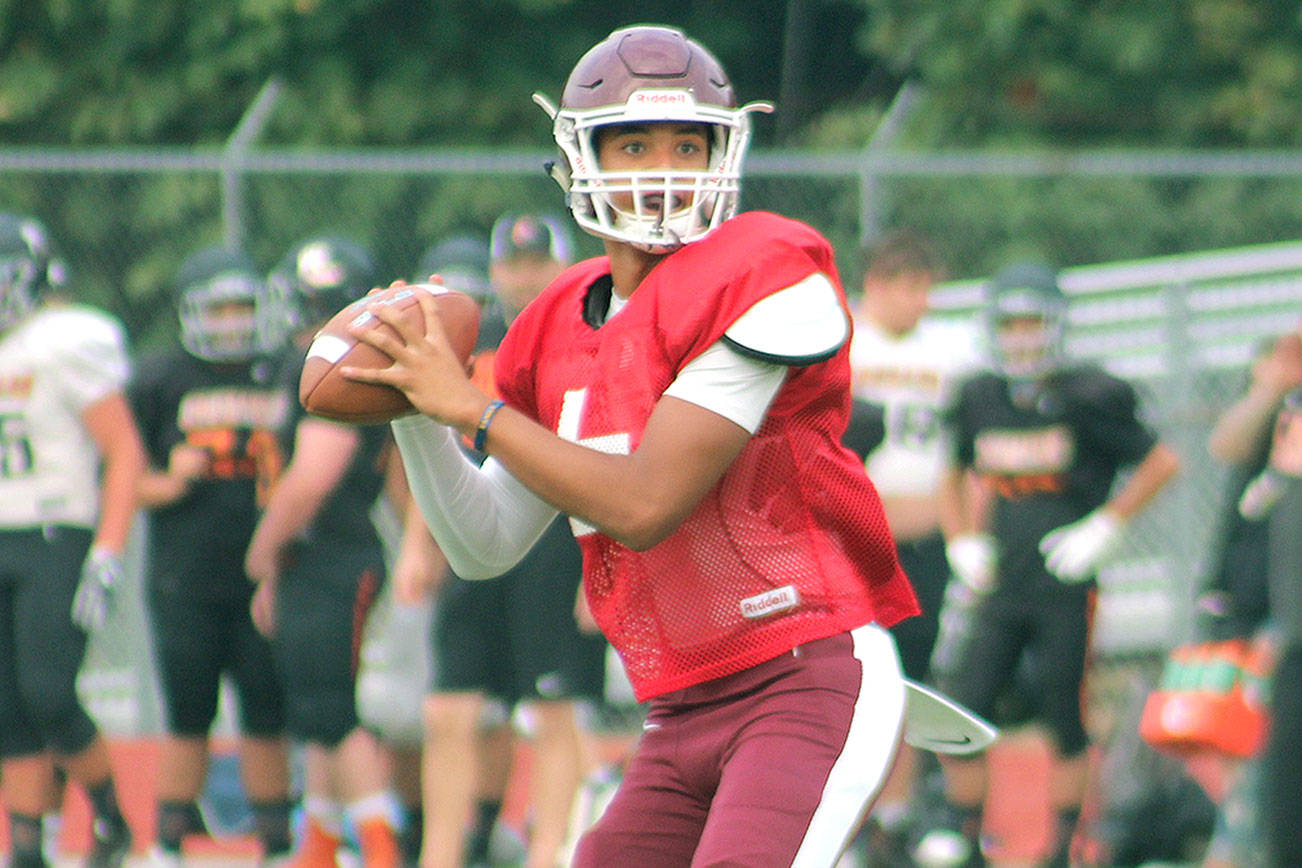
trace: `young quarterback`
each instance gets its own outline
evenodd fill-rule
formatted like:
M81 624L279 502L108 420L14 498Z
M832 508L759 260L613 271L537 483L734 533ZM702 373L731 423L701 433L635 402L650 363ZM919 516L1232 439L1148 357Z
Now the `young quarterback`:
M427 337L401 326L397 337L359 335L396 360L388 369L344 374L401 388L422 413L392 423L421 512L458 575L493 577L516 563L557 513L568 514L584 555L584 590L593 618L620 655L638 699L650 702L643 735L613 802L577 846L574 866L796 865L832 866L894 761L904 716L906 688L888 626L918 612L875 491L856 456L839 443L850 410L849 312L828 241L807 225L768 212L735 213L751 114L772 108L759 102L739 107L725 70L704 47L674 28L643 25L616 30L578 60L557 108L541 95L564 159L553 170L579 226L604 240L605 255L577 263L562 273L513 321L496 357L497 401L474 386L449 350L432 307L426 307ZM460 434L491 455L481 470L460 456Z

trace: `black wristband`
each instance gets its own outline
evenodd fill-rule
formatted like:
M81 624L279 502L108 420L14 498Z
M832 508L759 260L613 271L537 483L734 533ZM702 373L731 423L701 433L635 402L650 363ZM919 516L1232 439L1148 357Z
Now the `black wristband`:
M473 441L474 450L480 452L484 451L488 429L496 414L504 405L504 401L496 399L489 403L483 412L477 426Z

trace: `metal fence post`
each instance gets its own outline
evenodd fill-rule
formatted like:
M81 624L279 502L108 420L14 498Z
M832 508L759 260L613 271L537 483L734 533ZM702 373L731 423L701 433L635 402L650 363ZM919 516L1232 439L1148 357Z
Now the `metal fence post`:
M1190 528L1206 528L1208 516L1199 514L1199 506L1206 503L1205 497L1194 491L1190 481L1205 445L1206 433L1199 414L1196 384L1196 347L1193 334L1193 318L1189 303L1190 282L1183 279L1169 282L1162 291L1162 305L1165 310L1164 325L1168 376L1163 378L1168 387L1163 397L1163 414L1166 418L1173 447L1181 454L1185 469L1174 487L1178 498L1174 508L1164 512L1168 524L1169 539L1177 539ZM1198 556L1206 550L1206 537L1201 546L1177 545L1168 548L1174 570L1170 587L1178 641L1187 638L1191 628L1197 587L1203 566Z
M922 88L914 81L906 81L897 93L863 151L863 163L860 175L861 189L859 242L861 247L867 246L878 238L882 232L881 173L876 169L874 157L893 142L902 128L904 122L920 98Z
M223 236L226 246L233 248L241 247L245 238L244 215L243 172L246 154L252 142L262 131L273 110L282 88L280 80L274 76L267 80L227 141L222 154L221 167L222 213Z

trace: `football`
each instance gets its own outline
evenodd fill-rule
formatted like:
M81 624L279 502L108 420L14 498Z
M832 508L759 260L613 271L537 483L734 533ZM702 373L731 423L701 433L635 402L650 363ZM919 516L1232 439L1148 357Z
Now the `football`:
M339 367L386 368L393 362L389 356L353 336L349 328L375 318L366 308L372 304L391 305L423 334L423 316L417 298L417 293L427 293L434 297L443 328L453 349L461 360L468 363L478 336L480 311L478 303L469 295L440 285L423 283L393 286L355 301L335 314L317 333L307 351L299 386L299 398L305 410L314 415L338 421L365 424L383 423L411 412L413 408L404 394L393 387L350 380L339 374ZM386 323L377 327L395 333Z

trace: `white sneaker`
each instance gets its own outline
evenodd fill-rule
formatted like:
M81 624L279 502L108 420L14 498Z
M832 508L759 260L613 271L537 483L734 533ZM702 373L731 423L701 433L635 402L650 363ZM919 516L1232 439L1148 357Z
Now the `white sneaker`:
M957 868L968 865L973 856L972 847L967 838L958 831L945 828L931 829L924 835L914 850L914 859L920 868Z
M156 844L150 847L146 857L146 868L184 868L184 860L181 854L166 850Z
M54 866L59 864L61 855L60 848L60 841L62 825L62 814L58 812L51 812L43 815L42 832L42 853L48 865Z

